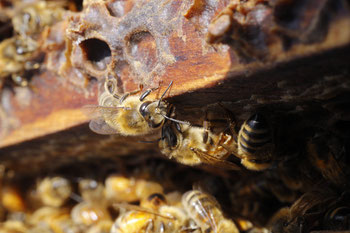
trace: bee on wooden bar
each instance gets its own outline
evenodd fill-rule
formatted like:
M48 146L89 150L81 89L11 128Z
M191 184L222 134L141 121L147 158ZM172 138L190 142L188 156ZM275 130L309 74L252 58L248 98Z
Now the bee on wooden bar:
M139 96L135 96L142 91L142 85L138 90L124 94L123 96L119 96L116 92L116 82L107 79L105 83L105 91L99 97L99 106L85 106L83 110L87 112L87 115L92 118L89 125L91 130L100 134L110 134L133 135L133 136L149 134L161 127L166 119L176 120L169 117L168 118L169 104L162 99L173 83L171 82L159 100L154 100L146 101L146 98L150 93L159 88L148 89Z
M265 118L260 114L253 114L249 119L244 122L237 136L236 133L237 141L237 147L233 147L234 149L233 154L241 159L241 163L247 168L253 170L263 170L271 166L272 158L272 152L274 146L272 142L272 133L270 128Z
M254 114L247 120L243 124L238 134L234 128L234 123L230 122L230 128L233 135L225 133L215 134L206 126L210 123L204 122L204 127L198 127L185 125L181 125L176 122L167 122L162 128L162 136L159 145L161 152L170 158L174 158L181 163L189 165L196 165L201 163L205 163L230 169L236 170L240 169L237 165L226 160L232 153L241 159L241 163L247 168L253 170L262 170L271 166L272 161L272 151L274 146L272 140L271 131L267 124L266 120L259 114Z
M195 221L197 225L201 228L202 232L227 233L240 233L233 221L225 218L219 204L214 197L208 194L198 190L192 190L185 193L182 197L182 203L186 211L191 218Z
M169 159L174 158L179 162L188 165L197 165L204 163L228 169L237 170L241 169L237 165L225 160L231 153L229 147L234 144L232 136L222 133L218 135L213 133L204 127L191 126L183 124L181 125L176 122L168 122L163 125L161 139L159 142L159 147L162 153L166 155Z

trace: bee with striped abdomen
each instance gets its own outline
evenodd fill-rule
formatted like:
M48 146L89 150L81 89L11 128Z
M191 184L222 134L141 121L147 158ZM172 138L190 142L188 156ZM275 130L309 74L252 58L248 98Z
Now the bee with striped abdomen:
M224 217L223 213L219 204L214 197L208 194L198 190L191 190L182 195L182 203L187 213L195 222L202 231L202 232L225 233L240 233L233 221L228 219Z
M237 139L237 147L236 151L233 151L233 154L241 159L241 163L247 168L251 170L263 170L271 166L272 158L272 153L274 146L272 142L272 132L266 120L261 114L257 113L252 115L249 119L244 122L239 131L238 136L234 128L234 124L231 125L231 130L235 135Z
M162 128L162 135L159 144L161 152L170 158L175 158L178 162L189 165L197 165L203 163L209 164L220 167L235 170L241 169L237 165L227 160L230 155L233 154L240 159L242 164L247 168L253 170L262 170L270 167L273 160L272 153L274 146L272 142L272 133L268 124L264 117L259 114L254 114L248 120L244 122L238 134L235 129L235 125L233 121L230 122L231 135L227 133L223 133L216 134L209 129L209 122L205 121L203 127L198 127L167 121Z

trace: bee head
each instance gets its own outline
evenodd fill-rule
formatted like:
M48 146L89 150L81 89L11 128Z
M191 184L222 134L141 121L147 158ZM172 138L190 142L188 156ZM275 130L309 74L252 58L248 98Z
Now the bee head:
M161 149L162 153L163 153L166 155L170 155L171 151L173 151L178 145L178 137L175 131L176 129L170 124L167 123L163 125L161 135L161 139L159 142L159 146Z
M163 102L158 108L158 102L147 101L143 103L142 103L139 109L139 111L142 116L148 123L151 128L156 128L160 127L163 123L164 122L164 118L162 115L164 111L165 108L166 110L166 104Z

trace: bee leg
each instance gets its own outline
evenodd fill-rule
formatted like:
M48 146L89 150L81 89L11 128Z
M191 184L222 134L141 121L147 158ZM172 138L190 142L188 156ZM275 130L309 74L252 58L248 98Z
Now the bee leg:
M236 164L229 161L224 160L226 159L221 159L207 153L197 148L189 148L195 153L196 153L199 158L201 162L215 166L225 169L232 170L241 170L241 168L237 165Z
M139 93L143 90L143 86L144 85L140 84L138 89L130 92L125 93L120 99L120 103L121 105L123 101L129 96L134 95Z
M182 233L188 233L193 232L199 229L200 228L196 226L194 227L195 226L185 227L183 226L180 230L179 232Z
M159 87L159 86L155 88L152 88L146 90L146 91L141 94L139 100L142 101L153 91L157 90Z
M225 110L226 119L229 125L229 129L232 134L232 135L237 142L238 135L238 131L236 129L236 121L234 115L230 110L225 107L220 103L218 105Z
M208 112L206 108L203 124L204 131L203 136L203 143L207 144L210 143L209 133L210 131L210 122L208 120Z
M150 233L154 232L154 223L152 219L150 219L146 225L145 232L146 233Z
M206 121L203 122L204 133L203 134L203 143L207 144L210 143L209 133L210 131L210 125L209 121L204 120Z
M116 94L117 90L117 80L114 80L116 79L110 77L106 77L105 79L104 86L105 91L109 93L109 94L114 96L115 98L119 99L119 96Z

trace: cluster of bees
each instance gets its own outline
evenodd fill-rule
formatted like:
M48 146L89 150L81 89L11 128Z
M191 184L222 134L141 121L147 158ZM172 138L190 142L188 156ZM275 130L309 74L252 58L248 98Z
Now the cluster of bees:
M235 213L246 218L260 226L268 226L274 232L309 232L313 230L350 230L349 219L350 214L349 204L346 200L348 187L348 173L347 150L336 135L319 131L302 145L305 149L300 154L281 157L277 152L278 148L274 140L274 131L266 119L260 114L254 114L247 119L237 131L235 122L229 110L222 106L227 114L227 131L216 133L210 129L211 121L205 121L202 127L192 125L188 122L176 119L175 108L163 99L172 84L168 86L159 99L148 98L150 93L158 88L148 89L142 92L142 87L135 91L121 95L116 91L117 84L114 79L107 79L104 83L104 90L99 98L99 105L85 107L91 117L90 127L94 132L102 134L115 134L139 136L158 132L161 136L157 141L161 152L168 158L172 158L182 164L193 166L203 164L226 170L240 170L244 172L254 171L253 175L240 177L242 182L233 183L230 190L232 207ZM321 186L326 194L318 195ZM335 144L340 144L339 148L335 149Z
M139 164L126 172L119 170L120 162L108 159L96 161L77 161L60 166L44 174L30 178L23 176L16 176L10 171L3 170L1 186L1 197L0 201L2 222L0 226L0 232L9 233L22 233L26 232L35 233L74 233L86 232L90 233L161 232L229 232L235 233L247 231L259 233L266 232L266 229L254 228L250 222L241 219L233 220L226 218L217 200L211 195L199 189L183 191L175 184L173 178L167 181L163 173L161 180L154 177L156 172L162 165L158 162L154 164ZM172 165L164 167L169 173L173 172L175 177L179 175L176 166ZM191 175L187 170L185 175ZM205 175L201 175L202 180Z
M91 233L104 232L187 232L206 233L233 232L259 233L266 232L301 232L350 230L350 202L348 190L349 166L347 141L327 131L318 130L305 142L300 143L301 153L281 156L281 146L276 141L275 131L267 119L260 113L253 114L239 127L232 113L224 106L219 106L225 113L226 129L219 132L212 130L214 121L205 118L202 126L193 125L189 122L177 119L176 108L164 99L172 84L167 87L159 98L154 98L152 94L161 87L135 91L122 94L118 93L117 81L113 79L106 79L103 84L103 91L99 96L99 103L95 106L87 106L83 109L92 119L89 125L92 131L101 134L118 134L126 136L139 136L159 134L158 145L160 152L168 158L188 166L207 165L226 172L224 198L228 205L220 207L221 199L216 200L218 195L198 188L183 190L177 184L170 188L163 182L154 181L147 175L124 174L113 169L121 165L109 161L85 174L71 174L71 170L81 171L83 169L73 167L48 173L34 178L30 181L18 179L5 170L2 174L0 212L0 232L48 232L52 233L85 232ZM25 74L39 69L43 58L38 52L38 40L44 28L61 19L64 9L51 2L39 1L20 7L21 1L13 1L15 11L9 11L14 33L13 37L2 40L0 44L0 88L4 83L5 78L10 77L18 85L25 86L29 84ZM220 36L232 27L228 25L215 33ZM175 176L190 177L194 174L184 174L180 171ZM105 171L101 177L90 175ZM174 168L168 168L163 174L171 172ZM225 206L230 214L226 214ZM256 3L264 1L250 1Z
M41 38L42 33L50 26L61 20L64 14L63 4L61 3L41 1L35 1L26 3L22 1L13 1L0 7L1 16L5 17L2 28L12 28L12 33L9 33L8 38L1 38L3 39L0 44L0 83L2 87L10 79L15 85L22 86L28 86L30 78L34 73L39 71L44 60L44 53L39 49L42 43Z
M16 0L12 1L1 1L0 4L0 77L0 88L7 84L25 87L28 86L33 75L41 70L45 57L45 53L43 47L45 35L49 27L62 20L66 14L67 10L72 11L78 11L81 7L82 2L78 0L74 1L72 0L52 1L37 0L29 1Z
M104 91L99 97L99 105L95 106L85 106L84 110L86 111L88 116L92 118L89 126L92 131L101 134L119 134L127 136L137 136L150 134L157 131L161 133L159 144L160 151L169 158L174 158L176 161L186 165L198 165L203 163L234 170L240 170L240 167L226 159L232 154L236 155L241 161L242 165L251 170L262 170L268 168L272 162L271 152L273 149L272 134L267 122L261 114L254 114L242 125L240 130L237 132L235 124L232 118L230 118L230 112L226 109L230 132L217 134L210 130L210 121L204 121L203 127L193 126L188 122L175 119L175 108L162 99L173 83L171 83L163 93L159 100L148 100L147 97L151 92L159 88L147 89L142 94L142 87L138 90L120 96L117 92L117 82L113 79L107 79L104 84Z

